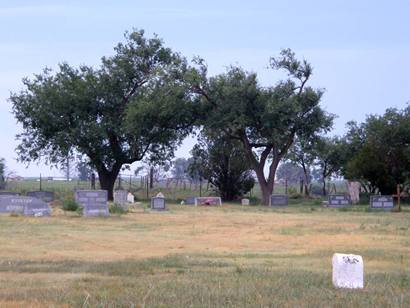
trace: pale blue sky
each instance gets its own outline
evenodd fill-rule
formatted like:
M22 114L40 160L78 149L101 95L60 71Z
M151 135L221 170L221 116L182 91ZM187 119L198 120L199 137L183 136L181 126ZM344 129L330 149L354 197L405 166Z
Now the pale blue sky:
M166 45L190 58L195 55L205 58L208 63L211 74L221 73L229 64L238 64L259 74L261 82L266 85L276 83L278 75L266 69L269 57L278 53L281 48L292 48L299 57L303 57L312 63L314 70L312 85L326 89L322 104L327 111L337 114L334 133L340 134L344 133L344 124L350 120L362 121L369 113L381 113L388 107L403 108L410 99L410 1L323 1L112 1L12 1L0 0L0 136L2 142L0 157L6 158L8 166L22 176L38 175L40 171L46 174L60 174L56 171L33 164L27 169L15 161L15 135L20 129L10 112L11 107L7 100L10 91L18 91L21 87L21 78L40 72L44 66L53 67L59 62L66 61L73 65L84 64L97 65L101 56L111 54L113 46L122 39L124 31L142 27L150 34L155 32L164 40ZM187 157L193 141L187 141L176 154Z

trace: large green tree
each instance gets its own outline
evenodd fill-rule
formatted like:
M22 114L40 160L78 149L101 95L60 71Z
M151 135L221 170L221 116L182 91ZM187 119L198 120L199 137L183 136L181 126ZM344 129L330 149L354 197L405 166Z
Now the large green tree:
M24 88L21 92L12 94L10 99L13 104L13 113L23 127L23 132L17 136L21 143L17 149L21 161L28 162L44 158L46 162L53 164L61 163L68 154L75 153L86 155L92 166L98 173L101 188L108 190L108 196L112 200L114 183L123 164L130 164L148 157L150 161L164 160L172 157L175 149L186 135L190 132L196 108L182 77L189 71L185 59L165 46L158 37L146 38L143 31L135 31L125 34L125 42L116 45L114 55L102 58L100 67L96 68L84 65L76 68L65 63L60 64L56 72L46 69L32 79L23 79Z
M329 116L319 105L323 90L313 88L307 85L312 73L312 68L308 62L297 60L293 52L287 49L282 51L279 57L271 59L271 67L276 70L284 70L288 75L288 79L280 81L274 86L268 87L262 87L259 83L255 73L249 73L238 67L230 67L227 72L208 79L204 78L195 80L203 82L194 82L192 87L194 91L202 96L205 102L207 117L204 125L214 130L219 130L233 139L237 140L242 144L246 158L255 172L262 191L264 205L268 205L274 186L275 174L279 163L284 157L293 143L296 135L302 135L307 136L315 134L328 126ZM206 68L202 65L200 71L202 76L206 76Z

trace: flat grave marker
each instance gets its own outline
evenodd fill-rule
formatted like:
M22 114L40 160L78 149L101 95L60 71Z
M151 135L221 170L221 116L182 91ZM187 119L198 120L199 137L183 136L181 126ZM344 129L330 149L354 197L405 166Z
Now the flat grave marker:
M387 195L373 195L371 196L370 197L370 208L375 209L391 210L395 207L394 206L393 196Z
M34 197L48 203L54 201L55 197L54 192L48 191L31 191L26 193L26 195L30 197Z
M84 216L88 217L101 216L109 216L108 201L108 195L106 190L77 190L75 193L75 198L78 203L83 207L83 212Z
M328 196L328 207L337 208L341 208L347 206L351 204L350 196L346 194L332 194Z
M363 288L364 284L364 266L362 257L359 255L348 254L334 253L332 260L332 265L333 269L332 274L332 279L333 285L337 288L348 288L352 289L359 288Z
M166 205L165 198L159 197L154 197L152 198L151 199L151 210L166 210Z
M196 197L195 200L195 206L199 206L197 205L204 206L221 206L222 204L221 198L219 197Z
M272 194L270 198L270 206L287 206L288 204L288 195L284 194Z

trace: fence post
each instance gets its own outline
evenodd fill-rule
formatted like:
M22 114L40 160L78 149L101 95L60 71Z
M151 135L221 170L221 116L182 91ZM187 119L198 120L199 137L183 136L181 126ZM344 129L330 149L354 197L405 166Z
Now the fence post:
M40 179L39 177L40 182L39 180L39 186L40 184L39 190L42 191L42 176L40 172Z

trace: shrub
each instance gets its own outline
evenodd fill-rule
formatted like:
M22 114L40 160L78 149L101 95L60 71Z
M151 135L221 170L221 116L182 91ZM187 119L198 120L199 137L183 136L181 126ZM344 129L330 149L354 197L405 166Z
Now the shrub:
M72 199L67 199L63 201L62 209L65 211L71 211L73 212L78 211L78 210L80 207L76 201Z
M109 207L109 212L112 214L126 214L128 211L121 206L120 204L115 203L113 204Z

